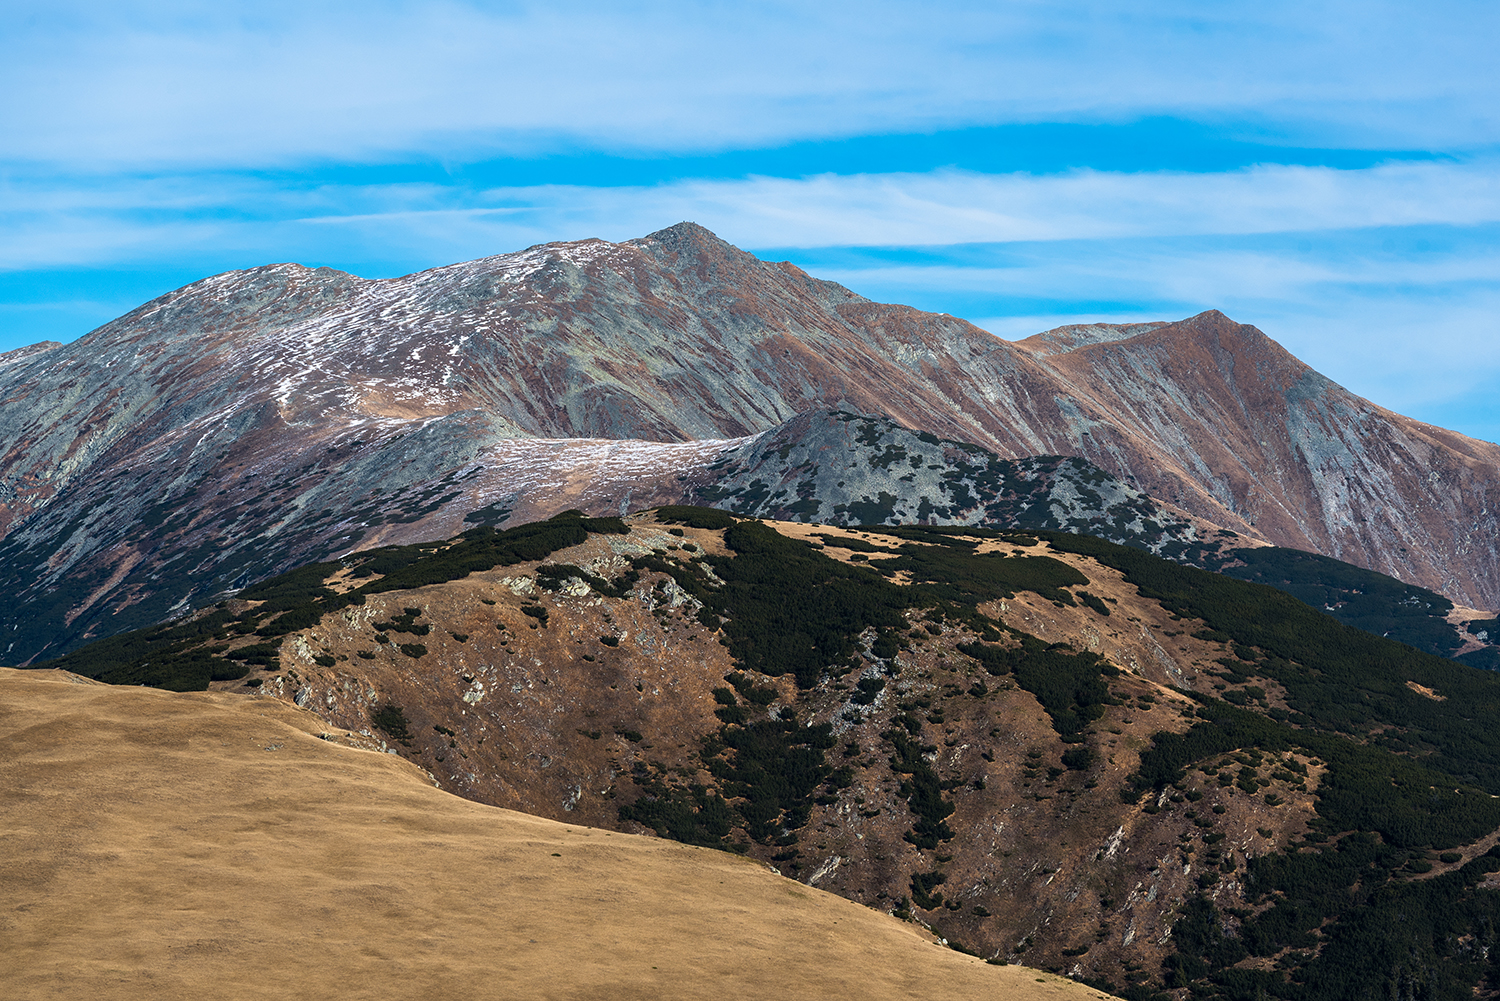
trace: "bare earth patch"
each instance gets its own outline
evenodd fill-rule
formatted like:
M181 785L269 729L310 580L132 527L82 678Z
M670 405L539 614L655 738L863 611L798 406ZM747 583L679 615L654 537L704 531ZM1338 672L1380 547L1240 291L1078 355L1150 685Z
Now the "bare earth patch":
M1405 684L1411 690L1429 699L1436 701L1442 701L1446 700L1446 696L1440 694L1430 687L1422 685L1414 681L1408 680Z

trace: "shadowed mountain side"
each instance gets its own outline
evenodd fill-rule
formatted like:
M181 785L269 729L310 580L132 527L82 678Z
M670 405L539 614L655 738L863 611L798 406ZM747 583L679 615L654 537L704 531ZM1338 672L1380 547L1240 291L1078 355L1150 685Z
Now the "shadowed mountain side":
M77 679L0 670L0 742L8 765L0 799L6 820L0 876L8 891L0 974L11 998L384 998L411 988L426 997L665 998L805 996L1045 999L1105 998L1101 992L1020 967L996 967L938 946L909 924L796 883L730 854L564 824L470 803L433 788L419 768L394 757L340 746L320 718L284 704L209 693L187 695L77 683Z
M907 430L888 418L837 411L817 411L801 415L763 435L729 444L714 464L688 475L687 502L712 506L746 516L841 525L922 524L1066 530L1133 544L1176 558L1195 558L1232 540L1237 545L1245 541L1156 501L1083 459L1044 455L1012 461L964 441L945 441L928 432Z

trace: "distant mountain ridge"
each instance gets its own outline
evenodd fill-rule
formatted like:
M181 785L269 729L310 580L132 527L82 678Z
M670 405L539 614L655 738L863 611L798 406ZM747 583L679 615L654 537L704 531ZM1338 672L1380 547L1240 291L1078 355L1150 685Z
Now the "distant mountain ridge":
M1176 543L1175 554L1189 548L1219 547L1215 537L1233 536L1165 507L1085 460L1054 455L1005 460L977 446L905 428L888 418L834 410L804 413L766 433L727 446L716 462L688 476L684 500L749 516L840 525L886 525L919 524L1054 529L1086 533L1160 552L1165 545Z
M1353 396L1295 360L1257 330L1211 312L1176 323L1071 327L1012 344L953 317L873 302L788 264L765 263L686 222L635 241L558 243L383 281L283 264L214 276L159 298L71 344L11 351L0 365L0 614L11 664L107 632L148 624L278 571L361 547L436 537L478 522L505 524L577 505L596 514L675 500L684 476L735 443L809 412L834 408L887 415L899 425L1017 459L1078 455L1157 501L1231 532L1333 556L1432 588L1470 606L1500 608L1500 448L1406 419Z

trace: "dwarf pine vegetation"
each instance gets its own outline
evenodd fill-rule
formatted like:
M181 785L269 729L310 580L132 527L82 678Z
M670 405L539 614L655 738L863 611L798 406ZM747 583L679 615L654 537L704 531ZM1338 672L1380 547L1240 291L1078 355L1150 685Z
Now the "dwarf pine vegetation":
M1087 737L1107 706L1122 704L1109 685L1119 672L1103 658L1025 635L979 612L982 603L1022 592L1104 616L1112 611L1076 569L1047 555L1047 548L1089 556L1114 570L1202 639L1225 647L1184 733L1154 733L1121 795L1155 812L1158 797L1195 804L1208 782L1279 801L1273 782L1302 786L1309 761L1321 766L1313 828L1304 840L1234 868L1210 810L1192 811L1204 866L1172 932L1173 952L1160 970L1135 970L1131 984L1098 984L1134 1001L1158 997L1165 988L1224 999L1471 998L1477 984L1500 982L1500 895L1483 885L1500 867L1500 850L1457 852L1500 827L1500 678L1445 658L1427 623L1438 603L1397 591L1413 615L1388 619L1418 646L1367 632L1385 612L1350 598L1370 583L1313 560L1306 599L1352 608L1367 629L1339 621L1287 592L1291 572L1306 569L1306 559L1270 552L1244 572L1278 586L1207 572L1083 535L912 526L867 528L873 540L821 539L866 560L847 563L753 521L707 509L661 508L658 521L722 533L731 555L710 555L695 547L639 555L612 581L565 563L543 564L535 576L542 590L559 590L577 579L602 596L625 599L647 574L670 579L701 605L697 620L720 636L735 664L713 695L718 727L701 740L697 779L637 769L641 794L618 814L686 843L742 851L761 844L793 876L804 870L803 839L814 806L832 802L852 781L848 758L878 754L889 761L911 821L904 838L934 864L910 876L910 902L896 901L896 913L928 912L935 923L949 907L941 853L953 842L953 783L933 767L927 727L943 719L943 704L896 692L904 655L918 633L954 633L956 650L985 671L965 694L981 699L992 685L1016 685L1034 695L1066 749L1057 765L1039 756L1028 772L1087 770L1095 759ZM482 525L446 542L382 549L292 571L240 593L256 607L235 614L225 604L185 621L111 637L47 664L111 682L190 690L276 664L281 638L370 595L455 580L478 570L544 560L596 533L625 533L623 521L568 514L504 532ZM811 725L803 702L825 683L842 683L852 712L888 699L890 722L875 747L843 747L827 722ZM431 627L417 607L375 624L376 637L420 659ZM1224 913L1214 902L1214 886L1233 870L1253 907ZM373 723L398 742L411 737L400 708L386 703ZM340 595L323 582L345 569L358 586ZM1008 553L977 551L987 538L1007 542ZM789 678L798 694L784 699L775 678ZM638 745L649 736L617 727L616 733ZM547 628L546 608L522 609Z

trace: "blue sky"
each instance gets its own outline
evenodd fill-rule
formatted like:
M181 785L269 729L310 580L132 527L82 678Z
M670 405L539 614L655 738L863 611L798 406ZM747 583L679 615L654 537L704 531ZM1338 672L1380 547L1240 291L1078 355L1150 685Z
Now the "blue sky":
M1500 11L1492 2L1190 2L782 3L346 3L11 0L0 17L0 350L48 338L68 341L161 292L217 271L291 259L379 278L557 239L627 239L690 218L744 248L842 282L866 296L964 316L1006 338L1085 320L1176 319L1211 307L1258 326L1320 371L1380 404L1490 441L1500 440L1500 77L1493 51Z

